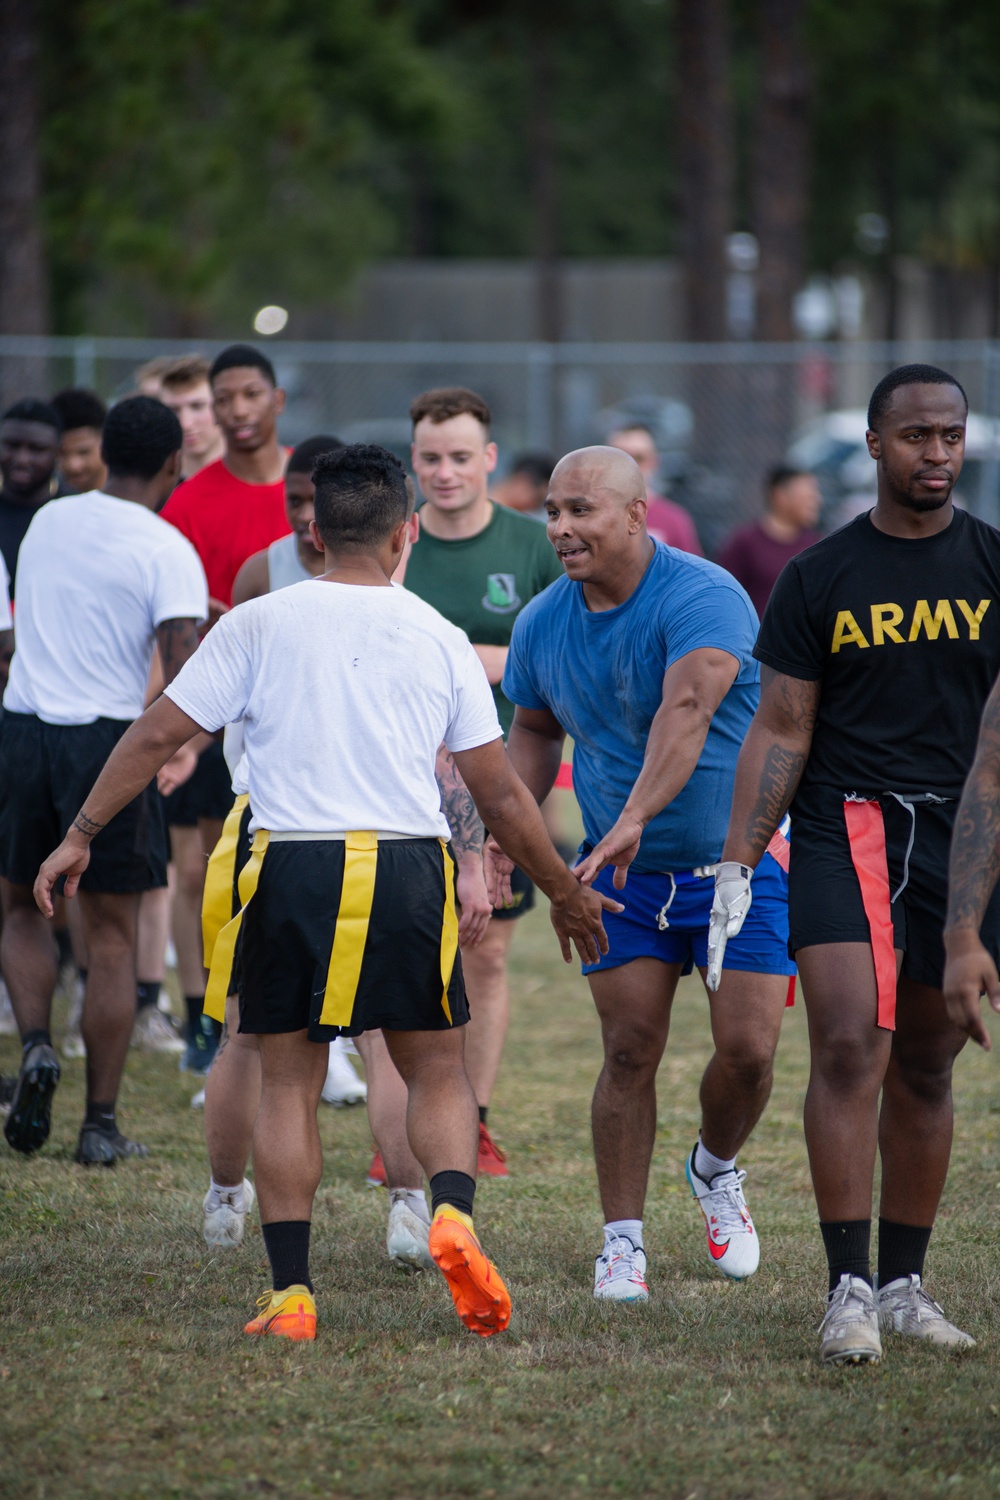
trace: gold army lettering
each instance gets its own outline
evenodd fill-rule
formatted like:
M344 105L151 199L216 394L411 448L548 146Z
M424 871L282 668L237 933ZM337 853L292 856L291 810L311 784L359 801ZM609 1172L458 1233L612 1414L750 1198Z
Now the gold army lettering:
M933 609L927 599L916 600L910 623L902 629L905 611L900 605L890 602L870 605L870 641L865 635L851 610L840 610L836 616L830 654L837 654L843 646L854 645L861 649L893 643L902 644L915 641L924 633L928 640L936 641L943 632L946 639L957 640L960 634L955 611L950 600L937 600ZM968 628L968 640L979 641L982 622L992 600L982 599L975 610L965 599L956 599L954 605Z

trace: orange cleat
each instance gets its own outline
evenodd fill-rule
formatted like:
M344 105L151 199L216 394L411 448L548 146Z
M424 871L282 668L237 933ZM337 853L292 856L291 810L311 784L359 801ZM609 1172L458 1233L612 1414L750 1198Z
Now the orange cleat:
M377 1149L373 1156L366 1180L367 1185L375 1188L387 1185L387 1176L381 1152Z
M508 1173L506 1153L497 1146L485 1124L480 1121L477 1171L479 1176L486 1175L498 1177L507 1177Z
M256 1317L245 1325L244 1333L260 1336L279 1336L298 1341L315 1340L317 1319L315 1303L312 1295L304 1285L294 1285L279 1292L271 1290L257 1300L257 1306L263 1310Z
M458 1316L469 1330L485 1338L506 1329L510 1320L511 1302L506 1286L480 1246L470 1217L449 1205L443 1205L435 1214L429 1234L428 1248L433 1259L447 1280Z

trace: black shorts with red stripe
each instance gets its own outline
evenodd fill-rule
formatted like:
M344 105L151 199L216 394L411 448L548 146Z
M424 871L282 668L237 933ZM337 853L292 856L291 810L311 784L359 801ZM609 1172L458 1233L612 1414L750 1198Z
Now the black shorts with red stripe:
M916 982L940 989L944 970L943 930L946 912L948 860L957 800L901 802L887 793L877 797L883 816L894 947L903 952L902 974ZM793 804L789 886L789 953L794 957L797 950L820 944L872 941L859 880L852 860L844 808L847 794L826 788L812 788ZM988 906L982 929L983 943L1000 963L1000 887Z

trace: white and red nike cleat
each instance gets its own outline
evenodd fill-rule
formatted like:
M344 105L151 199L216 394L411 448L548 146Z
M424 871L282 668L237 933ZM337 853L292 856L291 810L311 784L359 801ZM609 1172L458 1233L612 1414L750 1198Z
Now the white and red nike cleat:
M706 1181L695 1170L693 1149L684 1167L687 1180L706 1220L707 1246L713 1265L729 1278L740 1280L751 1276L758 1268L760 1256L759 1243L741 1188L747 1172L733 1169Z

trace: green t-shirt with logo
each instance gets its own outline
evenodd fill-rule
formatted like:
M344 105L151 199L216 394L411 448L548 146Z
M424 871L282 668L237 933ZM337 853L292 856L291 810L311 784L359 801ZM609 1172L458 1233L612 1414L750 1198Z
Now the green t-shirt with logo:
M437 609L444 617L464 630L474 645L509 646L515 619L522 608L564 572L542 524L494 503L491 520L481 532L467 539L441 540L422 530L408 560L404 586ZM492 689L505 738L511 726L515 709L497 684Z

